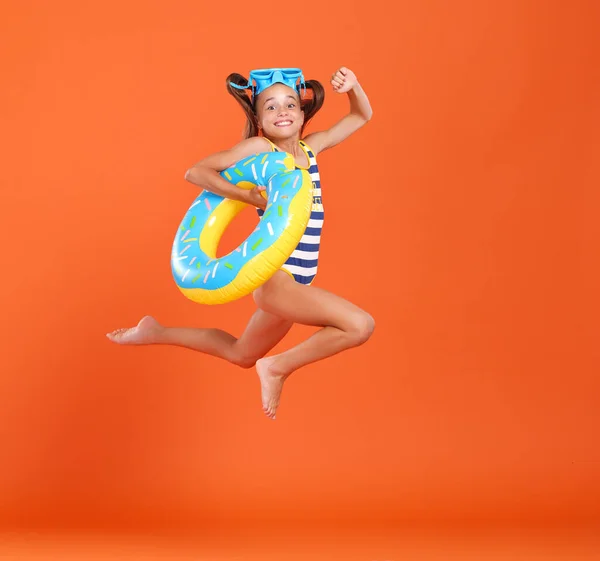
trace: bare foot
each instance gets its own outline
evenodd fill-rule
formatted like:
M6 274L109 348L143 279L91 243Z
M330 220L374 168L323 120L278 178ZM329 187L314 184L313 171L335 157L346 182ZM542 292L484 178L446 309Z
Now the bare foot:
M150 316L146 316L140 320L136 327L118 329L106 335L111 341L120 344L127 344L136 345L153 344L158 343L160 333L163 328L155 319Z
M276 411L279 404L283 385L289 374L278 371L275 366L276 357L268 357L256 361L256 368L261 384L261 389L263 410L269 418L275 419Z

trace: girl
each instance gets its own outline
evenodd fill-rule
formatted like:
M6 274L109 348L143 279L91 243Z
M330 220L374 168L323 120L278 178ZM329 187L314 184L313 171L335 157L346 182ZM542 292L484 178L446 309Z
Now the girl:
M254 154L274 150L286 151L295 158L297 168L308 169L313 181L313 205L310 221L299 245L279 272L253 293L257 309L239 339L222 330L209 328L165 327L148 315L135 327L116 330L106 335L111 341L121 344L165 344L185 347L222 358L243 368L256 367L261 385L263 411L270 418L275 419L284 382L292 373L300 368L366 342L374 330L374 320L369 314L345 299L312 285L317 269L320 235L324 217L316 156L341 142L367 123L372 115L370 104L354 73L343 66L330 78L333 90L339 94L348 93L350 112L328 130L303 136L304 127L323 105L324 89L318 81L305 81L299 69L274 69L251 71L249 80L238 74L231 74L227 80L227 89L241 105L247 117L245 139L232 148L208 156L186 171L185 179L207 190L231 199L243 201L256 207L259 214L263 214L266 204L262 187L246 190L233 186L218 174L240 160ZM284 338L294 323L321 327L319 331L297 346L274 356L266 357L267 353Z

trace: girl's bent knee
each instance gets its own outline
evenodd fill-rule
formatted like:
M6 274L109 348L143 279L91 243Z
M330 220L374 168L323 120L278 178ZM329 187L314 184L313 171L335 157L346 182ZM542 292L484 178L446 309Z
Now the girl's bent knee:
M254 367L257 361L260 357L253 356L244 351L242 347L238 347L237 345L233 345L230 355L228 358L229 362L237 366L245 369L249 369Z
M371 336L375 328L375 322L373 317L365 312L354 320L350 329L349 334L352 340L352 345L357 346L364 344Z
M257 361L257 358L246 356L236 355L232 357L231 362L237 366L246 369L250 369L254 367Z

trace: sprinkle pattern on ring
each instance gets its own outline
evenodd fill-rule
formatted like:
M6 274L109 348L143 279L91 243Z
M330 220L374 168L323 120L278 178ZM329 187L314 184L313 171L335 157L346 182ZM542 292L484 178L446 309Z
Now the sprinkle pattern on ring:
M231 183L245 189L249 188L248 184L265 187L267 196L267 208L253 232L241 243L227 255L220 257L215 256L219 240L228 224L240 209L239 204L208 191L202 191L191 204L178 229L178 234L174 240L171 260L173 276L179 288L188 298L201 303L223 303L248 294L278 270L294 249L306 228L310 216L312 200L312 183L306 170L297 170L292 156L281 152L273 152L254 155L238 162L220 174Z

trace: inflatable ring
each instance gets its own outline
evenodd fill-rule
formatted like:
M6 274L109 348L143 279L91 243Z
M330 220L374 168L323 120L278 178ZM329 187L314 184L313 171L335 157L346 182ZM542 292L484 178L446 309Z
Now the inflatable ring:
M247 157L219 174L239 188L250 189L260 185L266 187L267 205L256 229L237 248L227 255L217 258L216 254L219 242L225 230L234 218L246 207L247 203L229 199L205 190L195 199L183 218L173 243L171 259L172 274L179 289L188 299L203 304L221 304L235 300L251 293L275 274L290 256L302 237L309 220L312 206L312 180L307 170L296 170L293 156L282 152L269 152Z

